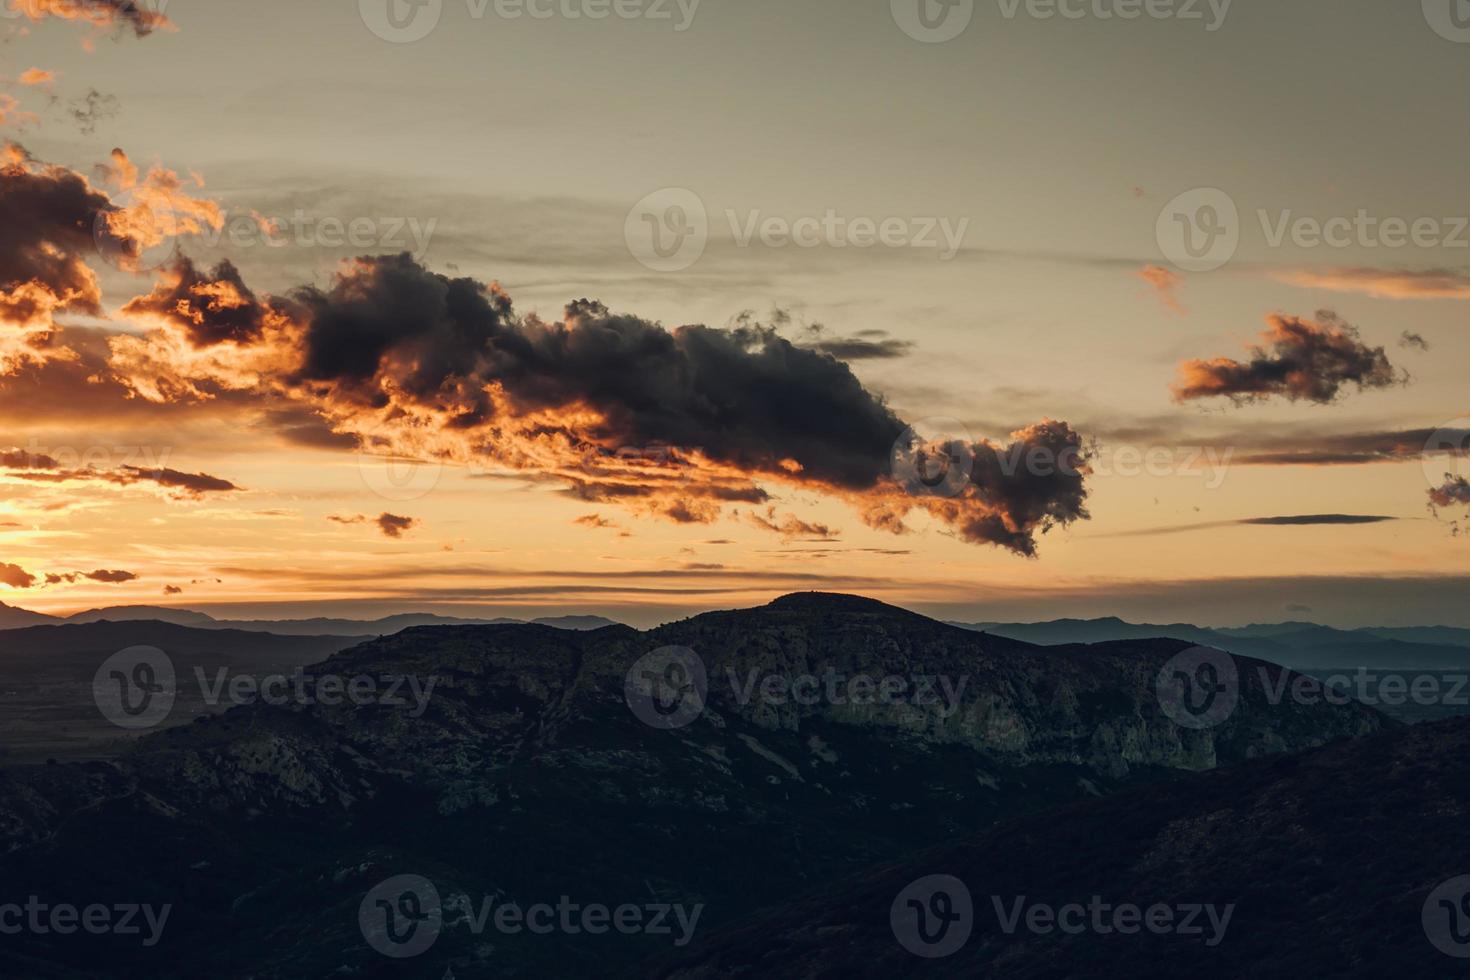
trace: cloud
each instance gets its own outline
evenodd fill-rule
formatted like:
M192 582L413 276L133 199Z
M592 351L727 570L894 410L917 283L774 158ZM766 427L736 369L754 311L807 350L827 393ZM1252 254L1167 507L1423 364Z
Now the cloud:
M1323 270L1292 270L1274 273L1274 279L1293 285L1367 295L1373 298L1403 300L1426 299L1470 299L1470 273L1447 269L1419 270L1394 270L1363 267Z
M1444 483L1438 487L1433 488L1429 491L1430 507L1435 508L1447 508L1460 505L1470 506L1470 482L1464 477L1450 474L1446 474Z
M821 541L836 540L839 532L823 524L804 521L790 514L778 519L774 507L770 507L764 516L753 511L747 515L750 523L755 527L780 534L784 540L800 539Z
M34 113L22 109L19 100L8 94L0 93L0 126L12 126L23 129L27 127L36 125L39 121L39 117Z
M151 316L182 327L192 346L200 348L227 342L241 344L259 339L269 319L286 316L260 301L244 282L235 266L227 260L222 261L211 271L200 271L189 258L182 256L159 276L152 294L135 298L124 305L123 313L133 316Z
M374 519L365 515L329 515L327 519L333 522L346 525L365 524L375 524L386 537L396 539L400 538L408 531L419 525L419 521L414 518L395 515L385 512Z
M136 580L140 577L133 572L120 570L97 570L90 572L58 573L50 573L45 576L45 581L47 585L66 584L72 584L84 580L107 584L120 584Z
M1137 272L1137 276L1154 287L1161 301L1169 309L1183 316L1187 312L1175 293L1183 279L1178 273L1159 265L1148 265Z
M1416 348L1425 351L1430 351L1430 344L1419 334L1406 330L1401 334L1399 345L1402 348Z
M147 9L146 5L133 0L8 0L8 6L15 13L35 23L48 17L84 22L101 29L116 28L131 29L136 37L144 37L158 30L172 30L174 25L164 14Z
M182 594L184 590L181 587L173 585L165 585L161 593L166 596L170 596Z
M572 521L573 525L597 529L621 529L617 523L594 513L578 517Z
M1037 533L1085 517L1085 471L1031 475L993 464L998 455L1028 448L976 442L977 477L953 498L941 501L909 495L892 475L892 451L907 426L836 357L795 344L770 327L742 320L728 329L694 325L671 328L582 299L571 303L557 323L518 313L500 286L434 274L406 254L354 260L328 288L303 287L284 300L260 300L283 314L259 331L198 333L196 317L173 317L186 277L172 270L153 295L129 305L165 321L146 341L115 341L114 370L128 368L144 398L212 398L218 391L272 388L315 412L333 433L354 435L369 452L446 459L539 482L561 483L577 499L617 505L683 523L714 522L729 503L768 503L768 482L847 498L873 527L903 531L902 515L919 508L957 529L965 539L1034 555ZM1080 437L1064 423L1046 421L1023 434L1083 462Z
M178 497L197 499L205 494L240 491L240 487L230 481L203 473L189 473L164 467L146 468L125 464L113 469L101 469L96 467L64 468L51 456L14 449L0 452L0 470L8 471L11 477L36 483L98 482L126 487L144 483L150 483L175 492Z
M1348 525L1372 524L1397 520L1397 518L1384 516L1338 514L1321 514L1317 515L1282 516L1247 519L1237 522L1246 525L1283 526Z
M1264 345L1251 347L1251 360L1244 362L1223 358L1187 361L1180 365L1180 379L1172 389L1178 401L1224 396L1241 403L1280 395L1293 401L1306 400L1324 404L1334 401L1344 385L1355 384L1359 390L1388 387L1404 380L1390 363L1382 347L1371 348L1361 342L1357 330L1330 311L1320 311L1315 321L1283 314L1268 316L1269 329L1262 334Z
M15 589L27 589L33 586L37 578L16 564L0 563L0 583Z
M34 67L23 71L18 77L17 81L24 86L33 87L49 85L55 82L58 76L56 72Z
M90 89L86 96L69 102L66 111L83 135L94 135L99 124L118 115L120 108L118 101L114 96L102 93L95 89Z
M1256 518L1214 521L1156 527L1093 536L1100 538L1150 537L1242 526L1288 527L1364 525L1396 521L1396 517L1368 515L1331 514L1272 516Z

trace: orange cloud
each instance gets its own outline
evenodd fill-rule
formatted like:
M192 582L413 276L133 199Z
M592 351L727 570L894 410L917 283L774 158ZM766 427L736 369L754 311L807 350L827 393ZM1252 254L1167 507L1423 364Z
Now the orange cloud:
M1244 362L1222 357L1182 362L1179 381L1172 388L1177 401L1223 396L1239 401L1257 400L1279 395L1293 401L1307 400L1325 404L1334 400L1347 383L1363 389L1388 387L1404 380L1389 361L1383 347L1371 348L1361 341L1357 330L1330 311L1319 311L1316 321L1283 314L1268 316L1269 329L1262 334L1264 344L1251 347L1251 360Z
M48 85L54 82L58 76L56 72L34 67L21 73L18 80L21 85L33 87L37 86Z
M1147 265L1137 273L1137 276L1154 287L1160 299L1167 308L1181 315L1185 314L1186 310L1177 298L1176 289L1182 282L1182 277L1175 272L1164 267L1155 265Z
M1293 270L1273 273L1277 280L1291 285L1367 295L1374 298L1401 300L1445 299L1470 300L1470 273L1446 269L1412 271L1359 267L1324 270Z
M164 14L147 9L147 3L136 0L9 0L10 10L34 23L50 17L65 20L82 22L101 29L116 27L131 28L136 36L143 37L157 30L174 30L174 25Z

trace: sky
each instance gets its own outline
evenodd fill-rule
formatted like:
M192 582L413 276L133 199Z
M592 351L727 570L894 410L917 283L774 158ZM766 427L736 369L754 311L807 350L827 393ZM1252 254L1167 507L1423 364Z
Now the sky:
M806 589L857 592L950 618L1029 620L1100 615L1221 625L1303 618L1339 625L1470 624L1466 392L1470 236L1459 97L1470 77L1470 34L1451 3L974 0L700 0L335 0L313 4L0 0L0 525L0 602L52 613L134 602L189 607L222 616L601 613L639 625Z

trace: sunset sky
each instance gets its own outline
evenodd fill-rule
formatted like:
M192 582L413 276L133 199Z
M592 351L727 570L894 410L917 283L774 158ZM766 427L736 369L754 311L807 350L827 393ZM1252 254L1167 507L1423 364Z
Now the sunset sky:
M1232 3L1222 21L1141 17L1037 17L1008 3L980 2L956 37L929 44L904 31L903 1L630 0L638 16L510 17L465 0L402 8L439 19L419 40L384 39L383 1L125 4L92 0L0 0L0 553L0 602L51 613L142 602L235 616L601 613L639 625L809 588L862 593L949 618L1023 620L1102 615L1219 625L1304 618L1336 625L1470 624L1469 464L1470 244L1462 99L1470 78L1470 46L1414 3L1325 0ZM889 452L906 427L965 441L974 478L951 496L915 494ZM1181 216L1204 243L1215 226L1231 247L1210 261L1180 251ZM647 236L681 228L705 247L661 258ZM1087 462L1084 471L1006 466L1031 450ZM545 11L597 9L595 0L558 0Z

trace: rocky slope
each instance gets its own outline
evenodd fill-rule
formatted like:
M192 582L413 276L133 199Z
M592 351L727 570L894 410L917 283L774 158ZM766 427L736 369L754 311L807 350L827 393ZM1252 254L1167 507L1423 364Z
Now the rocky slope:
M659 980L738 977L892 977L922 970L925 976L1041 978L1316 977L1365 978L1461 975L1470 946L1470 859L1462 831L1470 810L1470 720L1458 719L1386 732L1302 754L1252 762L1016 820L913 858L819 887L797 901L754 916L647 965L644 975ZM936 888L948 894L954 924L942 956L916 956L907 918L916 912L900 895L930 900ZM1020 895L1026 908L1084 906L1066 919L1070 932L1040 916L1036 931L1013 916ZM1173 911L1172 928L1151 930L1115 915L1125 905ZM1217 909L1196 915L1197 935L1184 927L1188 908ZM1094 919L1091 907L1111 907Z
M485 895L498 902L660 903L702 908L696 935L819 883L1041 808L1229 763L1371 733L1386 723L1367 708L1269 702L1265 691L1280 669L1242 662L1236 708L1215 727L1182 727L1165 712L1155 687L1160 668L1186 644L1166 640L1054 651L949 627L870 600L804 593L752 610L710 614L643 633L619 625L583 634L535 626L420 628L358 646L314 669L319 676L375 678L380 695L397 679L400 703L251 705L145 739L119 762L5 770L0 779L0 902L36 892L79 904L115 901L173 903L172 917L160 943L147 949L121 936L21 936L0 945L0 966L76 970L78 976L194 977L197 956L229 956L241 977L400 976L359 925L358 908L383 879L410 874L431 881L445 900L430 947L411 960L414 976L607 976L672 943L667 936L476 930L472 912Z

